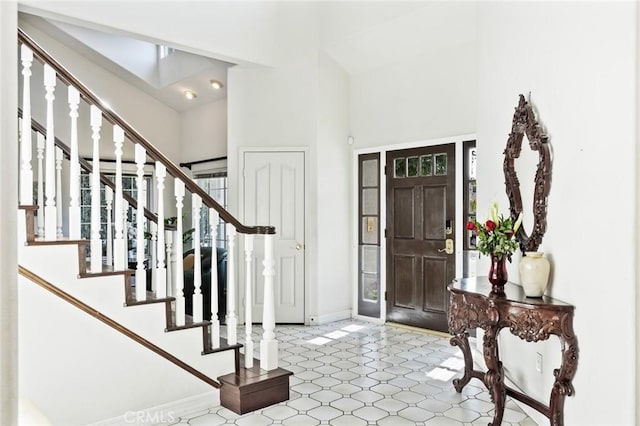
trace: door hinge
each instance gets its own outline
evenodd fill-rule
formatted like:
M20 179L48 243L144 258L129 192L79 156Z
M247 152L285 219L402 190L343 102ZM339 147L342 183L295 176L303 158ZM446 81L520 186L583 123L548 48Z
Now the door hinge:
M384 174L386 177L387 173L387 167L385 164L384 169Z
M388 238L387 232L387 228L385 228L384 231L384 238Z
M385 290L384 296L384 300L387 301L387 293Z

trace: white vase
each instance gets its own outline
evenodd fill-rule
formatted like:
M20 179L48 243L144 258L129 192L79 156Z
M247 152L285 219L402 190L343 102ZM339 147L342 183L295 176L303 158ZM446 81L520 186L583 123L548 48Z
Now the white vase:
M543 257L543 252L525 252L525 256L521 258L519 265L520 279L524 292L527 297L542 297L547 287L550 269L549 261Z

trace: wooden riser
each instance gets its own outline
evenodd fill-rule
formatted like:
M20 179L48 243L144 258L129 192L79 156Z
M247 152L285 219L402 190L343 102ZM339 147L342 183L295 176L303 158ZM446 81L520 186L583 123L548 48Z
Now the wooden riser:
M250 369L242 369L236 374L232 373L217 378L221 384L220 393L220 400L222 406L238 414L243 414L273 405L289 399L289 378L293 373L287 370L280 368L270 371L261 370L257 366ZM254 363L259 366L259 360Z

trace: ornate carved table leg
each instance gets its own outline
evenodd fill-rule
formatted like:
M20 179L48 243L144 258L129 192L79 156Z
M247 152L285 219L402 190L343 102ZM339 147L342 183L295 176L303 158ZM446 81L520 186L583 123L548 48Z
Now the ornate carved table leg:
M486 327L483 339L483 352L487 370L484 377L484 382L488 389L495 407L493 423L489 423L489 426L500 426L502 422L506 398L506 392L504 384L504 372L502 364L499 360L498 356L497 335L499 328L495 326L491 327Z
M561 333L559 336L562 347L562 360L560 369L554 370L555 381L551 392L550 403L550 424L553 426L564 426L563 413L564 400L566 396L572 396L574 392L572 380L576 372L578 360L578 351L577 340L573 332L572 321L572 314L567 314L562 317L561 324Z
M461 350L463 354L465 363L464 375L461 378L453 380L453 384L457 392L461 392L464 387L468 384L472 377L473 365L473 361L468 339L468 333L464 332L455 335L450 340L450 344L454 346L458 346Z

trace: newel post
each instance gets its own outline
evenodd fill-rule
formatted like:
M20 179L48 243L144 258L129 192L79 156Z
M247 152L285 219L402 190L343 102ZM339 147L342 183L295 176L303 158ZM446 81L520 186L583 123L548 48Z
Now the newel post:
M264 301L262 326L264 331L260 345L260 368L266 370L272 370L278 368L278 343L275 337L275 306L274 283L275 268L274 253L274 237L271 233L264 236L265 249L264 250L263 270L264 282Z
M235 310L236 299L235 258L235 246L236 228L231 224L226 224L227 234L227 243L228 247L227 260L227 313L226 317L227 335L228 344L233 345L237 344L237 318Z

